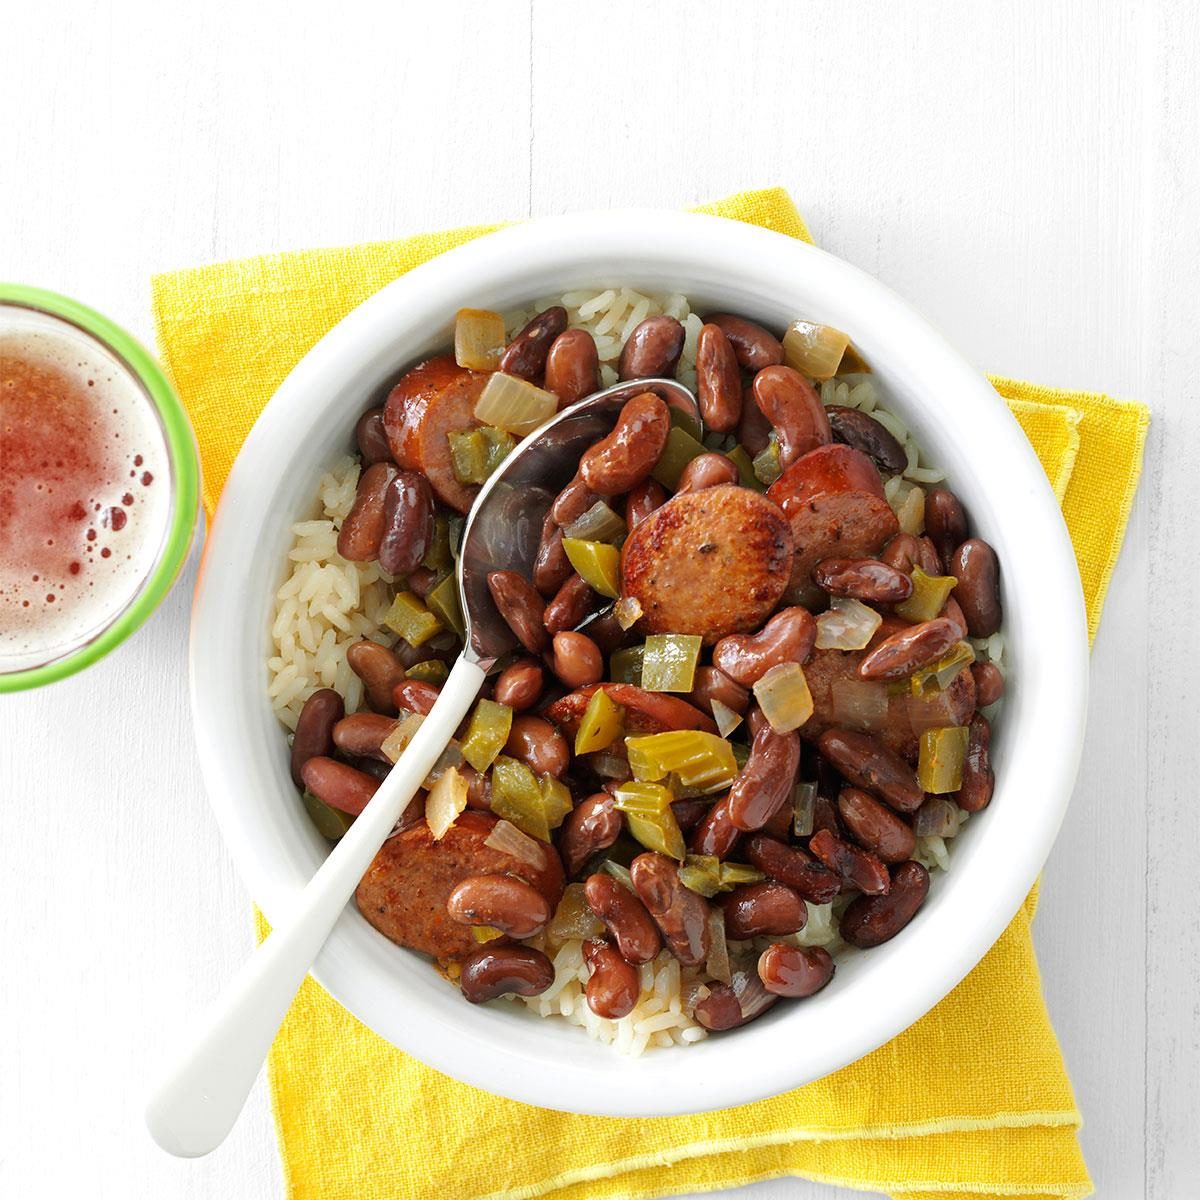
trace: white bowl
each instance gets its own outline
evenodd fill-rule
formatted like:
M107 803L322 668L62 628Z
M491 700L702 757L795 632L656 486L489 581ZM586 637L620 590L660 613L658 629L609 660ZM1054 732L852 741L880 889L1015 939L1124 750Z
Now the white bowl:
M706 216L657 212L623 212L545 219L492 234L443 255L386 287L346 317L294 369L256 423L230 475L209 539L193 615L191 658L193 706L205 779L221 829L251 894L270 920L285 912L328 852L289 778L287 746L265 695L272 597L284 571L290 524L309 508L318 475L351 446L354 422L409 364L451 342L454 313L465 305L506 311L540 297L598 284L683 292L700 310L741 312L778 328L800 315L847 330L888 397L967 507L976 532L992 544L1001 560L1009 689L991 746L997 782L993 803L955 839L951 872L935 874L929 899L916 920L890 944L842 957L832 985L804 1003L783 1003L741 1030L629 1060L565 1022L540 1019L519 1004L468 1005L419 956L389 943L348 904L312 973L356 1017L398 1047L464 1082L535 1105L603 1115L667 1115L741 1104L807 1083L855 1060L898 1034L945 996L982 957L1017 911L1045 861L1069 800L1083 736L1087 682L1086 627L1074 555L1055 498L1023 433L993 389L908 305L863 272L809 245L748 225Z

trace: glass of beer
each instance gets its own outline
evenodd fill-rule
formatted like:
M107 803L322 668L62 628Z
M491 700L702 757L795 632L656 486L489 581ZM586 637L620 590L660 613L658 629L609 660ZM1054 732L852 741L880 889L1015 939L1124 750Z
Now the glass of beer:
M66 297L24 286L0 284L0 694L52 682L88 666L112 650L141 625L168 592L186 558L196 527L200 475L193 435L178 398L156 361L135 339L101 315Z

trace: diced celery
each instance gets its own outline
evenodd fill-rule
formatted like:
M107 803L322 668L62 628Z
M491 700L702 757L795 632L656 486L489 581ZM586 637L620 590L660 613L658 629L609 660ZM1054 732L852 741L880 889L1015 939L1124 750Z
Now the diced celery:
M439 514L435 520L434 534L427 552L421 565L439 575L453 570L454 565L450 545L448 518Z
M431 659L415 664L406 671L407 678L439 686L443 684L448 677L449 669L445 663L439 659Z
M904 619L913 622L932 620L940 614L957 580L952 576L929 576L918 566L914 566L912 572L913 591L909 598L895 606L894 611Z
M628 867L611 858L607 858L603 865L603 870L626 887L633 891L631 875Z
M931 695L946 688L961 671L975 661L975 651L968 641L960 641L942 658L933 663L919 669L910 676L910 687L912 695L917 696Z
M610 678L615 682L630 683L641 687L644 652L644 645L622 648L611 655L609 665Z
M769 669L752 687L759 707L773 730L778 733L790 732L805 724L813 714L814 704L803 669L799 663L793 661L779 664Z
M670 491L675 492L684 469L693 459L706 452L702 443L681 427L673 426L669 432L666 445L652 473L654 479Z
M477 771L484 771L492 764L508 739L511 729L513 710L507 706L487 699L482 699L477 702L461 745L462 752L467 762Z
M767 445L752 461L752 465L755 476L762 485L769 486L777 480L782 473L779 445L773 433Z
M615 600L620 594L620 553L615 546L599 542L568 538L564 537L562 545L572 567L595 592Z
M631 782L619 786L614 795L614 806L624 813L630 834L643 846L681 861L687 855L684 839L671 806L674 797L670 790L657 783Z
M548 774L538 777L538 784L549 829L556 829L573 809L573 802L570 790L562 781Z
M726 985L731 984L733 975L726 935L725 916L719 907L711 906L708 913L707 920L709 931L709 950L705 965L705 972L708 977Z
M603 500L598 500L590 508L563 529L564 538L607 543L614 543L626 533L626 522Z
M338 841L349 828L355 817L330 807L309 791L305 790L302 798L306 811L321 835L331 841Z
M752 459L745 449L739 444L727 452L727 456L737 468L741 485L757 491L764 491L764 486L755 473Z
M679 428L695 439L700 440L702 432L701 426L691 414L673 405L669 405L668 408L670 421L672 428Z
M644 646L641 686L646 690L662 692L691 693L694 683L694 674L701 651L702 639L697 635L658 634L647 637Z
M744 884L762 881L765 877L764 873L751 865L728 862L721 862L719 874L720 882L720 890L727 891Z
M508 821L523 832L544 842L550 842L550 828L544 798L536 778L526 763L501 755L496 758L491 771L492 796L491 801L493 814Z
M684 864L679 870L680 882L689 889L708 898L715 896L720 889L720 861L716 856L687 854Z
M456 572L451 572L438 582L426 597L426 605L444 625L462 637L466 631L459 600Z
M493 370L498 366L506 344L506 332L504 318L499 314L489 310L464 308L457 311L455 324L454 347L455 360L460 367L480 371Z
M453 515L448 520L448 541L452 560L456 560L459 556L462 537L465 527L465 518L460 515Z
M849 336L833 327L798 319L789 326L782 340L786 365L812 380L823 381L832 378L837 372L849 342Z
M471 926L471 933L476 943L480 944L484 944L505 936L501 930L491 926Z
M545 927L545 936L550 945L556 947L570 940L582 940L603 935L604 925L591 909L586 900L583 883L575 882L567 885L551 919Z
M924 792L934 794L946 794L958 791L961 787L969 735L968 727L962 726L931 729L922 733L919 740L918 781Z
M636 779L642 781L662 780L674 772L684 786L709 791L728 786L736 777L738 769L732 745L718 736L702 731L670 731L624 739L631 769Z
M617 739L623 726L624 709L613 701L601 686L592 694L581 719L575 738L575 754L586 754L605 749Z
M496 371L489 378L475 405L474 416L480 422L524 437L542 424L557 411L557 396L523 379Z
M452 431L447 436L450 451L452 471L456 480L463 485L480 484L487 478L487 446L479 429Z
M486 449L486 473L485 478L490 476L512 451L516 446L517 442L515 437L511 434L494 426L485 425L479 431L484 441Z
M413 647L418 647L445 628L439 620L413 592L404 591L396 594L390 608L383 618L383 624L399 635Z

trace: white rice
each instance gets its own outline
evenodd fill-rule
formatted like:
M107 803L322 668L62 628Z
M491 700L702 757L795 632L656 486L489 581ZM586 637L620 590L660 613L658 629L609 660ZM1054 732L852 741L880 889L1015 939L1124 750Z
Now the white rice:
M336 552L337 533L354 500L360 469L357 459L347 455L322 477L316 489L313 517L294 524L289 573L277 593L271 634L275 652L268 662L268 694L281 723L293 731L305 699L321 686L340 691L350 713L362 706L362 684L346 663L346 648L365 637L390 646L396 641L381 624L393 596L393 580L373 564L350 563ZM665 949L654 961L641 967L641 993L634 1011L619 1021L601 1019L587 1006L584 991L588 976L580 940L573 938L552 954L556 978L546 993L518 1000L542 1016L562 1018L630 1057L654 1048L692 1044L708 1034L689 1014L688 1001L703 972L684 967ZM683 295L657 296L622 288L578 291L544 299L505 318L510 338L540 310L561 303L568 311L569 327L587 329L597 343L603 387L616 383L620 350L631 329L646 317L664 314L677 318L685 327L685 343L676 376L694 391L696 343L702 323ZM820 391L823 403L854 407L872 415L903 445L908 466L885 484L885 494L909 532L923 532L924 486L941 482L944 473L923 462L916 443L901 418L880 405L878 391L870 375L854 374L823 382ZM837 930L840 917L852 897L840 896L832 904L808 905L808 921L803 931L789 937L731 944L731 952L755 953L773 941L826 948L835 956L844 945ZM930 870L950 869L948 838L920 837L914 857ZM1004 638L999 632L986 639L971 639L978 658L1003 668Z

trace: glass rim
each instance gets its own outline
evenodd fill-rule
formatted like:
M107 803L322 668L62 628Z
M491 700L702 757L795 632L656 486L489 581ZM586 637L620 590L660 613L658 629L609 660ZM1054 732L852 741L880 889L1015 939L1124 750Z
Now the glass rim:
M0 670L0 695L57 682L99 661L141 627L170 591L189 553L199 517L200 467L193 431L176 392L157 360L135 337L98 312L66 296L35 287L0 281L0 305L29 309L65 321L98 341L141 384L161 423L171 471L171 507L167 529L154 564L128 603L92 639L47 663L6 673Z

